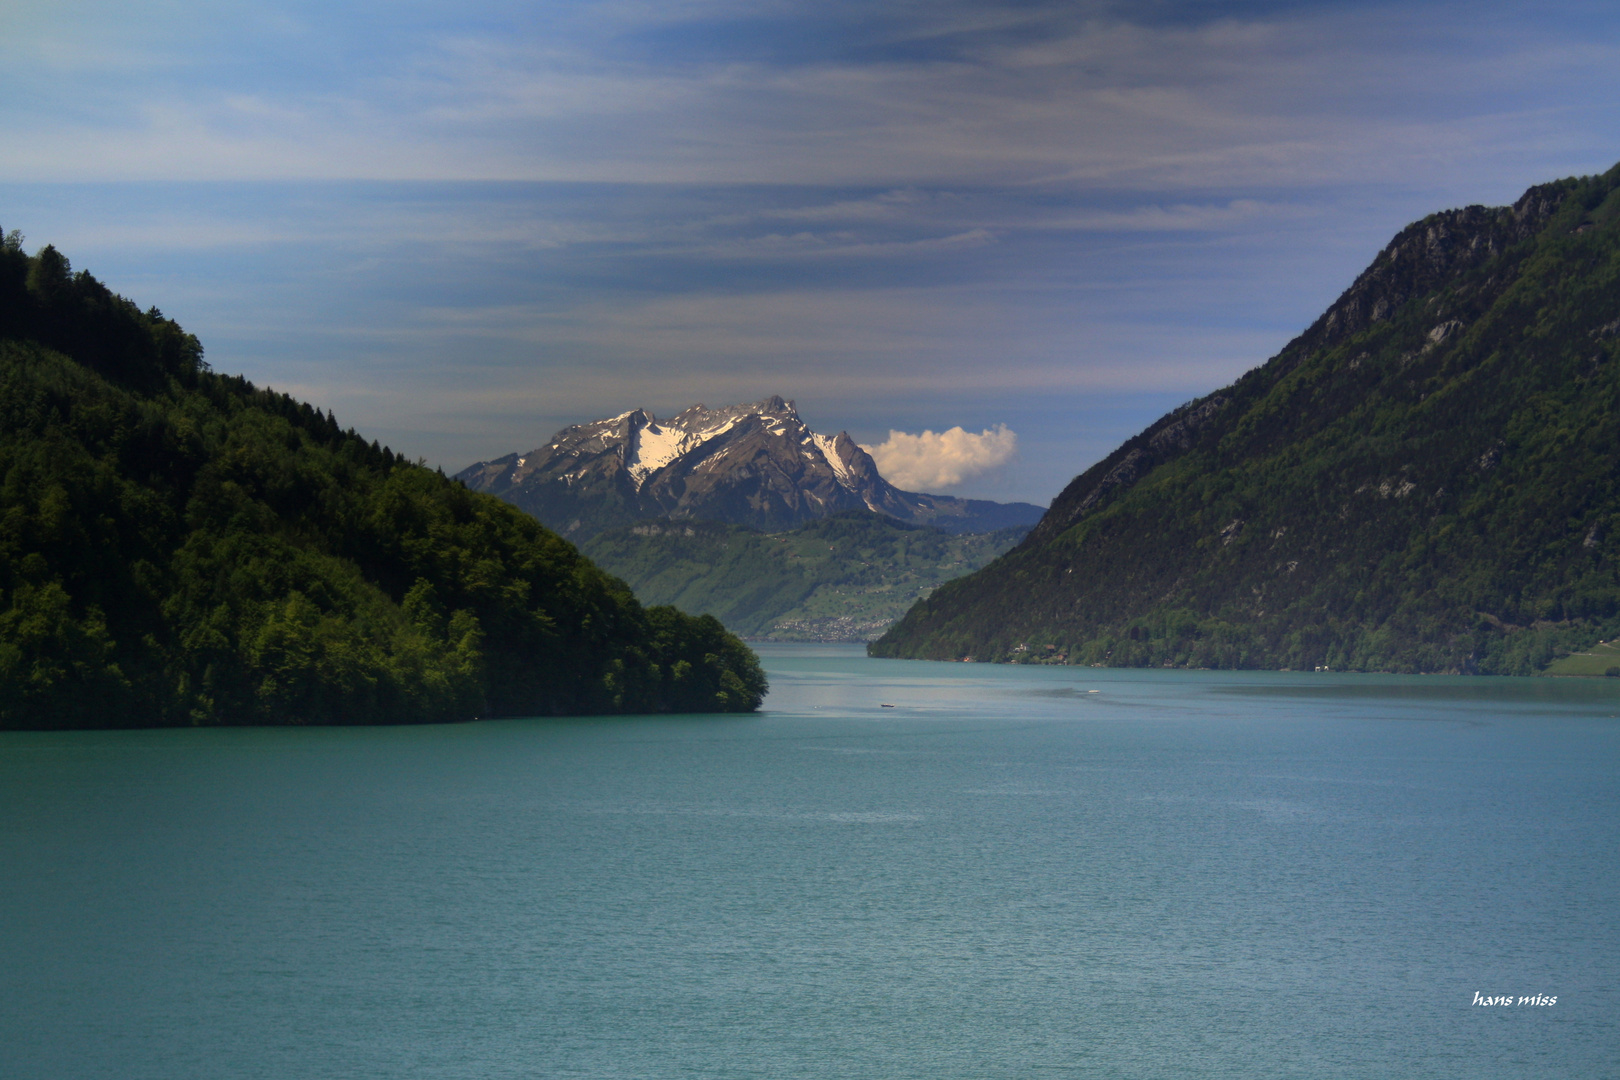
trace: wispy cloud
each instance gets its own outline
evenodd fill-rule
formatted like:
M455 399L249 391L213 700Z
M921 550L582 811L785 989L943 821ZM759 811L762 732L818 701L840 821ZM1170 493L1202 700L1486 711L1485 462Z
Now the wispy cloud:
M1209 18L1197 7L1152 7L1147 21L1120 5L944 5L870 18L841 7L678 5L664 11L555 5L527 24L499 6L471 10L459 23L336 8L271 19L247 9L178 5L134 12L99 4L102 21L53 19L37 8L1 48L11 92L0 116L14 140L1 170L15 180L145 177L475 179L862 184L1070 183L1171 187L1250 183L1318 183L1436 169L1436 160L1537 143L1544 129L1523 106L1605 110L1604 98L1553 93L1552 87L1611 88L1620 53L1612 38L1559 34L1559 20L1478 5L1294 5L1281 13Z

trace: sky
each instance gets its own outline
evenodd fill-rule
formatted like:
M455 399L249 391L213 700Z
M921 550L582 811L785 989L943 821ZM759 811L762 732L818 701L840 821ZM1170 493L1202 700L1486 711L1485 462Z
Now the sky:
M194 0L6 0L0 21L0 230L21 229L29 251L48 243L142 306L156 305L202 339L211 365L333 409L342 423L445 470L541 445L557 428L645 406L659 415L784 395L815 430L882 448L892 470L952 495L1045 503L1079 472L1158 416L1264 362L1314 319L1404 224L1450 206L1509 203L1534 182L1604 171L1620 160L1620 13L1612 3L1087 2L708 0L207 3Z

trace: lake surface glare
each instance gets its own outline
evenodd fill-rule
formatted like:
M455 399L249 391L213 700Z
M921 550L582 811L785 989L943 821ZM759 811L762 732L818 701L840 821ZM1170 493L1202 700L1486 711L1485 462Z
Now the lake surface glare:
M11 1080L190 1078L924 1078L1613 1077L1620 1066L1620 680L1542 680L1078 669L875 661L846 646L762 646L773 689L760 715L500 721L428 727L0 733L0 1075ZM1474 1006L1475 995L1513 997L1514 1006Z

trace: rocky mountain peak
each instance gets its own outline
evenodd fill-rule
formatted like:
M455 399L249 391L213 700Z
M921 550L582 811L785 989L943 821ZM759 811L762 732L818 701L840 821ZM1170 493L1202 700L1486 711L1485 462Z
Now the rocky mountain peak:
M900 491L881 477L873 459L845 431L828 437L807 427L792 401L773 394L757 402L712 408L696 403L664 421L645 408L562 429L542 448L473 465L457 476L471 487L507 498L566 535L584 537L611 526L652 518L719 520L765 528L786 528L846 510L866 509L908 521L936 524L954 531L983 531L1036 522L1042 510L1028 504L1001 504Z

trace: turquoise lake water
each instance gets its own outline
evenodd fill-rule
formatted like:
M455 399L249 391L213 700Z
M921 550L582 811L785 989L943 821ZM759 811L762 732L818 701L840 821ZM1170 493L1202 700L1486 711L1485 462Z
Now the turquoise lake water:
M429 727L0 734L0 1076L13 1080L188 1078L496 1078L1563 1077L1620 1077L1620 680L1529 680L1031 668L868 660L849 647L764 647L774 691L758 716L504 721ZM1474 995L1513 997L1510 1007L1473 1006Z

